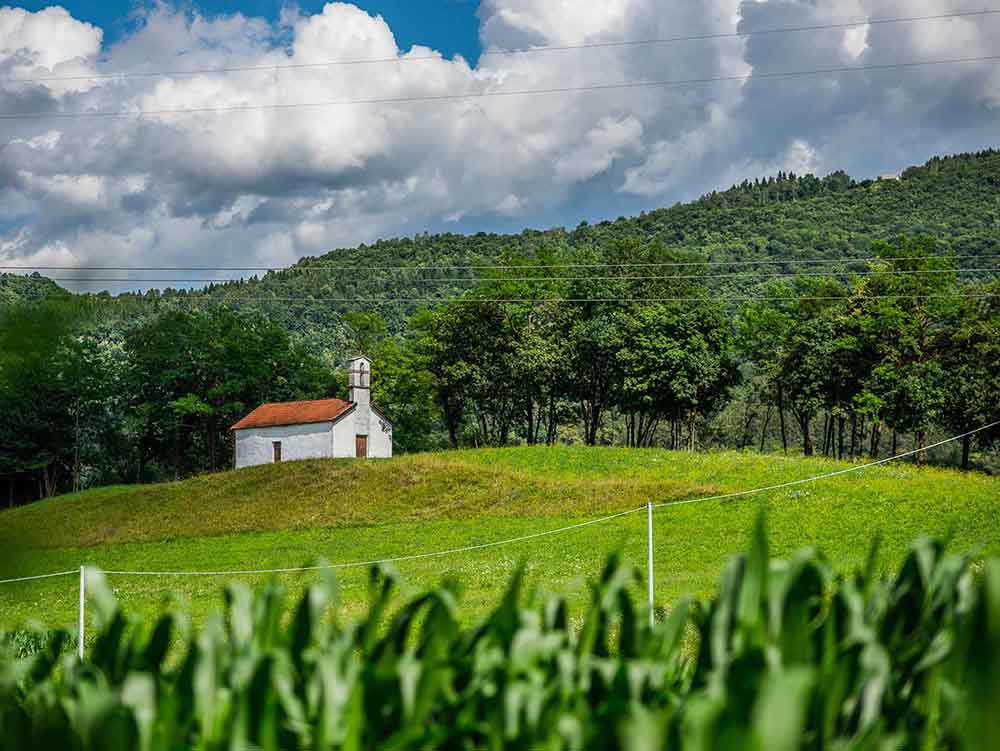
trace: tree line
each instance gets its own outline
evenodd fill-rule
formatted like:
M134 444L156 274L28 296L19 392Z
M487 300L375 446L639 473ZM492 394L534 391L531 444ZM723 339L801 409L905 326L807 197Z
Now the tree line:
M691 261L654 240L627 239L599 248L579 248L569 258L558 248L505 257L505 267L488 273L466 294L415 313L398 333L373 309L344 314L329 338L373 357L373 397L394 421L397 452L453 447L573 442L678 448L718 447L798 450L846 458L891 455L905 440L922 463L930 432L963 433L1000 418L1000 286L994 281L969 281L930 238L875 243L868 270L852 275L795 274L759 282L736 297L708 288L701 273L683 273ZM346 395L340 352L318 351L284 326L252 308L220 306L167 310L122 327L92 311L86 299L50 297L44 301L6 305L0 316L0 474L9 504L80 487L170 479L231 467L231 424L262 402ZM968 468L974 447L988 448L997 430L964 438L960 462Z
M591 279L558 282L552 302L498 302L492 286L416 319L411 345L414 360L427 369L451 446L550 442L567 433L588 444L615 442L630 446L698 447L700 429L739 398L742 409L760 416L762 435L775 422L785 451L793 431L807 457L818 450L843 458L898 450L897 441L885 446L885 436L911 435L918 463L924 461L929 430L963 433L1000 418L1000 306L997 283L962 282L952 259L940 253L929 237L875 244L870 271L844 279L806 274L766 282L745 298L719 298L695 282ZM714 427L711 444L747 448L746 429ZM973 442L987 445L996 431L963 439L961 465L968 469ZM506 297L524 296L527 290L503 287Z

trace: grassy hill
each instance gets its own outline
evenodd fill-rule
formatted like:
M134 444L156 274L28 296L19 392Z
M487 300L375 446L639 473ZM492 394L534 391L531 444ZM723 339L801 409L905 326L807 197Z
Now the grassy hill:
M660 450L559 447L498 449L412 455L381 462L342 460L289 462L153 486L110 487L56 498L0 513L0 578L75 569L82 563L118 570L223 570L294 567L321 558L334 563L413 555L536 533L636 507L759 487L821 474L845 466L837 461L727 452L693 454ZM953 534L955 548L1000 554L1000 478L895 464L754 496L658 509L654 514L656 597L665 605L684 593L708 594L726 557L742 549L758 508L766 507L777 557L804 545L818 545L841 569L861 563L873 534L882 533L885 564L892 563L918 534ZM479 551L399 562L397 566L411 586L422 588L454 573L466 584L467 615L480 612L495 600L513 568L523 560L535 585L570 590L578 603L607 552L619 546L634 564L645 567L646 514L638 513L564 533ZM74 623L78 582L70 576L0 586L0 627L38 620L51 624ZM174 593L189 601L197 617L217 607L225 576L159 577L112 575L115 592L131 609L152 611ZM338 570L346 610L359 611L365 600L366 568ZM292 589L315 577L316 573L281 574Z

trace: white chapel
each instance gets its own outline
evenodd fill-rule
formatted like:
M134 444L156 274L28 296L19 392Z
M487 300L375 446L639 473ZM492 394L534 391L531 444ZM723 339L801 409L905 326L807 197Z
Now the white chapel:
M388 458L392 456L392 423L370 400L371 362L367 357L359 356L348 361L348 400L329 399L263 404L233 425L235 468L300 459L317 458Z

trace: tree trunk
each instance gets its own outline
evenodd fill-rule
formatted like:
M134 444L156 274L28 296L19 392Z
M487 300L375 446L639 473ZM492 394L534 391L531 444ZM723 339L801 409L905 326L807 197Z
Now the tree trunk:
M45 498L50 498L55 495L57 485L58 471L58 465L49 465L42 468L41 473L43 496Z
M968 470L970 466L971 436L967 435L962 438L962 446L961 469L964 470Z
M857 431L858 425L857 418L857 414L852 412L851 425L850 458L854 458L856 454L857 436Z
M740 442L740 451L744 450L749 442L751 437L751 431L752 425L756 417L756 413L750 411L749 407L748 407L744 416L744 424Z
M814 448L810 430L810 419L807 417L800 417L799 421L803 437L803 456L814 456Z
M777 389L780 429L783 452L787 454L788 449L786 427L784 407L783 390L779 384Z
M759 452L763 454L765 445L765 440L771 417L772 407L769 403L765 413L765 417L761 432L761 435Z
M175 480L180 480L180 447L179 426L175 426L174 439L174 456Z
M582 402L581 409L584 418L585 438L585 444L591 446L596 445L596 437L600 420L600 407L595 404L588 405Z
M547 444L552 445L555 443L558 429L556 411L556 400L554 394L550 395L549 404L549 410L547 430Z
M824 415L824 419L822 436L821 451L824 455L828 455L828 448L829 424L830 418L829 413Z
M926 430L921 429L916 432L916 445L917 451L915 455L915 459L917 466L923 466L926 462L927 457L925 448L926 446Z
M534 401L529 391L527 398L527 441L528 445L535 445L535 422Z
M842 415L837 417L837 458L842 460L844 455L844 439L845 419Z
M688 451L694 451L695 449L697 439L696 434L696 426L697 410L691 409L688 414Z
M652 446L654 437L660 421L660 418L657 418L648 420L644 433L641 437L641 441L640 445L646 447Z
M880 420L873 423L869 451L869 455L871 459L877 459L879 455L879 448L880 440L883 429L883 422Z
M898 438L896 429L894 427L892 431L891 456L896 456L898 452L897 447L898 443L897 438Z

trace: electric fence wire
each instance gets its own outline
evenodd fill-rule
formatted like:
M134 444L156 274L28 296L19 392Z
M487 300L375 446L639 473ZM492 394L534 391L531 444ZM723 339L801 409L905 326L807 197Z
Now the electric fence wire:
M11 583L31 581L78 574L78 570L71 571L68 571L45 574L4 579L0 580L0 584L4 584Z

